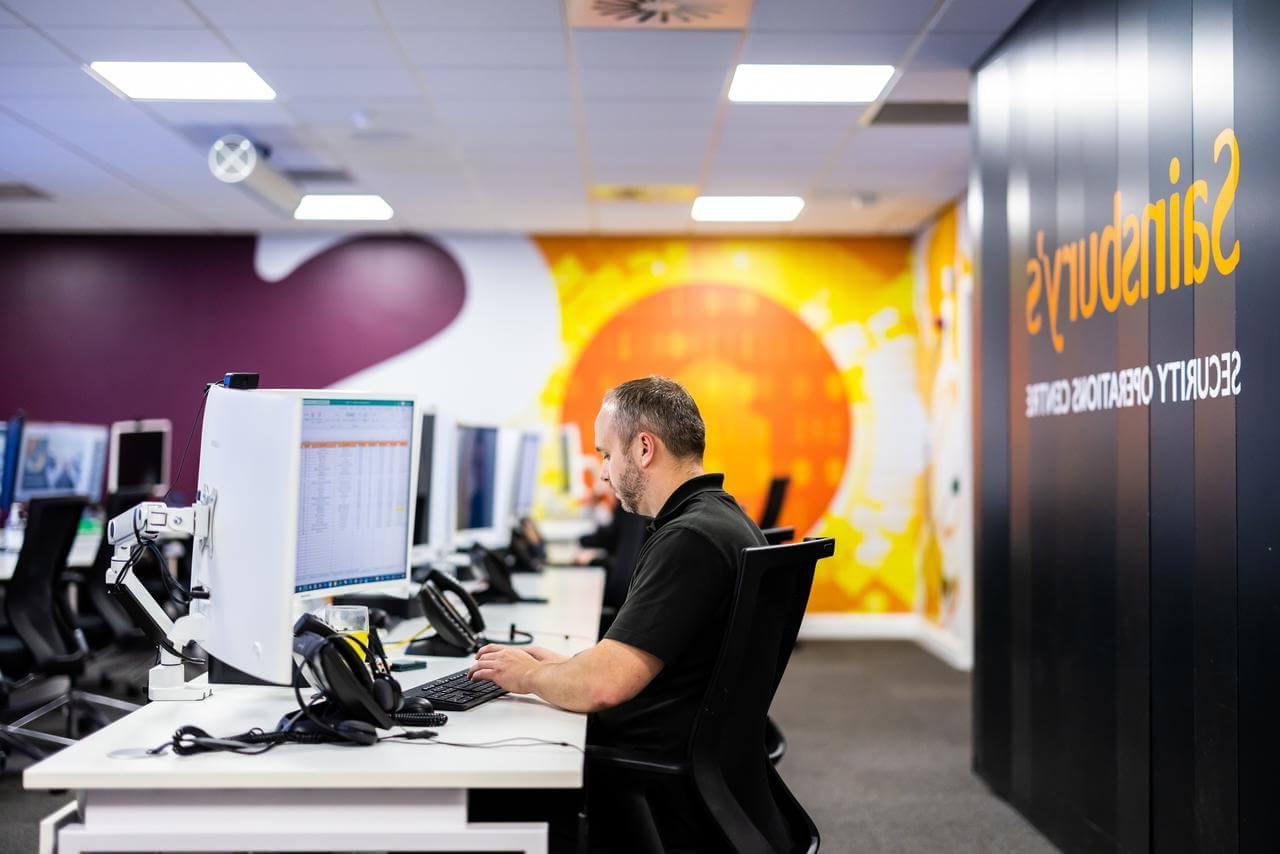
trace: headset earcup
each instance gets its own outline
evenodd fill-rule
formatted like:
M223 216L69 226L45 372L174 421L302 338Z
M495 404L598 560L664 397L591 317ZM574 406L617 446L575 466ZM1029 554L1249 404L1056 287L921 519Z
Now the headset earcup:
M364 746L370 746L378 743L378 736L373 725L364 721L352 720L345 720L339 722L334 728L352 743Z
M402 703L402 692L398 683L392 679L382 678L374 678L372 688L372 692L375 700L384 711L391 713L398 711Z

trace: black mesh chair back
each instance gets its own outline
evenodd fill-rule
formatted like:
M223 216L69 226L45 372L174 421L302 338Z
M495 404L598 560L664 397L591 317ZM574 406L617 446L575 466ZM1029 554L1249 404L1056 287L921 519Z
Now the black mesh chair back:
M765 504L757 525L763 530L777 527L783 505L789 486L790 480L789 476L781 476L773 478L770 482Z
M102 618L113 641L146 639L144 635L117 600L107 592L106 575L114 550L107 538L104 525L104 533L92 567L88 572L85 582L85 595L92 610ZM110 521L120 514L151 498L153 494L148 490L123 490L108 496L105 505L106 522Z
M816 829L782 782L763 750L744 750L743 745L764 745L767 713L789 660L808 601L817 561L834 554L834 540L826 537L792 544L744 548L735 598L717 666L690 739L690 764L696 788L729 847L738 852L809 851L817 845Z
M77 675L83 670L88 651L78 641L75 626L60 581L87 502L85 497L32 499L27 508L27 525L13 576L7 587L5 603L10 625L31 653L34 671L47 675Z

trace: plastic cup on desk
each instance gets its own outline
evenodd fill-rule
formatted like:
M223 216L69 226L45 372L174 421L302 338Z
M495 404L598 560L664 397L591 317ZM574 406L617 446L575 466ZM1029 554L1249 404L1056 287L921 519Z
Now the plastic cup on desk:
M360 605L329 605L324 608L323 621L335 631L348 636L348 641L363 659L367 657L370 626L368 607Z

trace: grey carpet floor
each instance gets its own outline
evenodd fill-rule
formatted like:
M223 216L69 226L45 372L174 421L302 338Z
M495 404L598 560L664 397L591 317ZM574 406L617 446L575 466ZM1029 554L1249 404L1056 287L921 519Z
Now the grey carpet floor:
M789 748L780 766L783 777L814 819L823 836L822 851L879 854L946 852L953 854L1038 854L1057 850L1008 805L991 794L970 771L970 680L910 643L870 642L811 642L797 648L772 711L785 733ZM22 790L20 771L27 763L15 757L0 780L0 852L35 852L38 820L69 800L69 796Z

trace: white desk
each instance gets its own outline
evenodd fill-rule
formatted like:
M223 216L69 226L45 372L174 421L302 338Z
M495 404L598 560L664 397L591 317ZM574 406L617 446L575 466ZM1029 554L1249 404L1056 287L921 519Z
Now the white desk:
M283 714L296 708L291 689L217 685L213 697L200 702L152 703L25 771L24 786L29 789L76 789L79 811L66 807L42 823L41 850L63 854L86 851L369 850L546 851L546 824L468 824L467 788L576 788L582 785L583 754L577 749L551 745L490 749L454 747L425 741L381 744L367 748L332 745L284 745L258 757L219 753L180 757L170 754L144 759L111 758L113 750L158 746L180 725L196 725L215 735L232 735L256 726L271 730ZM535 643L570 654L590 646L597 632L604 577L599 570L553 569L540 576L516 576L516 586L525 595L546 596L550 603L484 607L491 634L502 637L512 621L521 629L558 632L536 635ZM506 696L468 712L453 712L438 737L451 742L474 743L512 737L529 737L585 746L586 716L558 710L534 698ZM428 669L396 674L406 688L467 667L471 658L428 658ZM406 638L424 623L407 620L390 637Z
M77 534L68 557L67 566L77 568L86 568L93 565L103 534L102 530L85 534ZM19 549L0 550L0 581L7 581L11 579L15 570L18 557Z

